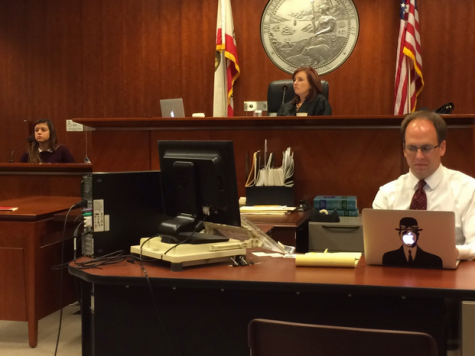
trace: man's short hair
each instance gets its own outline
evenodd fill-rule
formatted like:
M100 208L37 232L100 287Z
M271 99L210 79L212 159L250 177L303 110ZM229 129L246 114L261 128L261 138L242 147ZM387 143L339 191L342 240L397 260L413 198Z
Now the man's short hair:
M434 126L436 130L438 140L438 144L441 144L446 139L447 131L447 126L445 122L442 117L435 113L430 111L417 111L407 116L402 122L401 125L401 131L402 141L405 145L405 137L406 129L410 122L416 119L425 119L430 121Z

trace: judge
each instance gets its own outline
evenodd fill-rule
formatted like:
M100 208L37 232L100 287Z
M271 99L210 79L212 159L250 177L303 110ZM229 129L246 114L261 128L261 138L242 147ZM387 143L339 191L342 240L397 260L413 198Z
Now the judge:
M313 116L332 115L332 109L327 99L322 94L323 92L320 77L314 68L310 67L300 67L295 70L292 77L295 96L292 100L284 104L278 111L277 116L295 116L299 113L307 113L308 116Z
M48 119L41 119L36 122L34 128L34 140L30 147L29 151L24 153L19 162L30 163L73 163L75 162L74 158L66 147L66 146L57 144L57 138L55 129L53 123Z

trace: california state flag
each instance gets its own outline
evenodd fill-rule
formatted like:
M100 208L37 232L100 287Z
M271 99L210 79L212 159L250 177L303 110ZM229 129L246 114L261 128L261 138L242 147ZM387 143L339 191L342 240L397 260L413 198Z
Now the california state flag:
M233 85L240 74L240 69L238 63L236 44L234 36L234 29L231 5L231 0L218 0L217 26L216 37L215 77L214 82L214 92L213 117L220 117L233 116L234 111L233 98Z

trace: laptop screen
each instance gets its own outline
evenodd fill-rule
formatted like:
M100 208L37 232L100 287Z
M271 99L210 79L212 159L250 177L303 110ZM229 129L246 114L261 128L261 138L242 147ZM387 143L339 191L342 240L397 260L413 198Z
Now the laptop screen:
M160 100L161 114L162 118L176 118L181 117L179 118L185 117L183 101L182 97L177 99L168 99Z
M383 210L363 209L363 226L365 259L367 264L407 267L446 268L456 268L458 252L455 246L455 216L454 212L411 210Z

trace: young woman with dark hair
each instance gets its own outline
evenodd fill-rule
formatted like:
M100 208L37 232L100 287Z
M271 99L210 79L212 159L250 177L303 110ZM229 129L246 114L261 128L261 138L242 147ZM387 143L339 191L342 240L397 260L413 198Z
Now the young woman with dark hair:
M41 119L36 122L34 128L34 138L29 151L24 153L19 162L38 163L73 163L75 162L74 158L66 147L57 143L57 138L55 129L53 123L48 119Z

